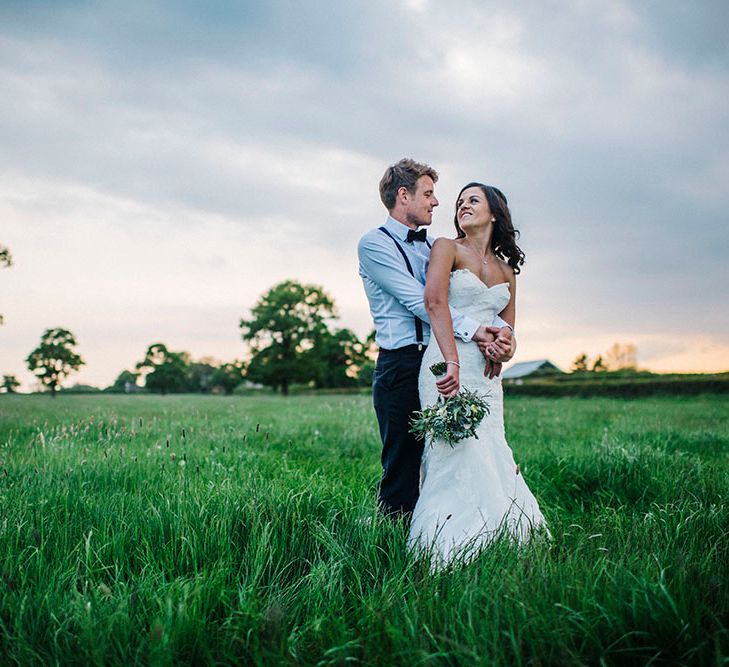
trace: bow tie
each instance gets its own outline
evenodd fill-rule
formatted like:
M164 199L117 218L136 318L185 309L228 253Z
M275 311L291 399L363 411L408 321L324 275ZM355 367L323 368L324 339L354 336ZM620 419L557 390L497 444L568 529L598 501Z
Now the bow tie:
M424 229L417 231L410 229L407 234L406 242L414 242L412 241L425 242L426 240L426 229Z

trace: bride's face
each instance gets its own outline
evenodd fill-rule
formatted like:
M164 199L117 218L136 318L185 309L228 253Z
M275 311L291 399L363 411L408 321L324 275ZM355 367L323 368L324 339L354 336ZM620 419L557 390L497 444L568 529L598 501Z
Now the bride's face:
M474 229L493 222L493 216L484 192L478 187L471 187L462 192L456 204L458 222L461 228L466 232L470 229Z

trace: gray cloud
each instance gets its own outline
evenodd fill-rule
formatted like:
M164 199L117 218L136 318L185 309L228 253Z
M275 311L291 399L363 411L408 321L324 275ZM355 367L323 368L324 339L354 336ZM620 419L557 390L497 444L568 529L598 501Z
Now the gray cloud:
M119 220L119 226L167 225L187 230L219 216L252 236L281 232L281 243L298 244L288 250L306 253L314 247L350 254L356 236L382 217L375 185L384 166L405 154L426 160L442 171L438 230L447 234L450 207L460 184L473 179L495 182L509 195L528 258L522 313L543 318L556 311L573 327L603 331L619 320L630 320L637 331L681 331L688 317L705 333L728 343L729 318L716 304L729 282L726 266L729 159L729 52L723 32L729 10L720 2L603 3L481 2L438 3L412 0L401 2L143 3L3 3L0 10L0 94L7 103L0 120L0 174L36 185L39 193L21 204L37 211L59 205L42 197L43 188L87 189L145 211ZM154 222L154 210L174 212L170 219Z

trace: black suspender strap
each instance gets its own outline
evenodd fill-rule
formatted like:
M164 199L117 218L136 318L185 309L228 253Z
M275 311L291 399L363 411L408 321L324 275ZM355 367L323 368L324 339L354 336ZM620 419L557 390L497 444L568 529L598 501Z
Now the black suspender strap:
M403 258L405 262L407 269L411 276L415 278L412 266L403 248L394 236L383 226L378 229L392 239ZM416 341L420 349L422 349L423 341L423 325L422 321L419 317L414 316L415 323ZM426 239L427 248L431 248L430 242Z

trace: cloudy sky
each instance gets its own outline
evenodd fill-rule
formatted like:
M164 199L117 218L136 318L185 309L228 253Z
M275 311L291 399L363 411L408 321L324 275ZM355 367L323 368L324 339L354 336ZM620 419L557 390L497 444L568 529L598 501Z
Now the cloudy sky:
M566 368L580 351L596 356L616 341L637 344L639 365L656 370L729 370L728 250L729 246L729 3L723 1L634 0L563 0L513 2L408 0L233 2L121 2L2 0L0 14L0 242L12 249L14 267L0 271L0 374L16 374L28 388L33 379L22 362L47 327L63 326L76 334L87 365L72 381L105 385L142 358L147 345L160 340L173 349L229 360L244 355L237 324L263 291L289 277L322 285L338 302L341 324L366 335L371 323L357 270L355 246L360 235L385 220L376 185L386 166L406 155L430 163L441 173L433 235L452 235L452 208L459 186L473 179L495 184L508 195L527 261L519 281L517 328L520 360L547 357Z

